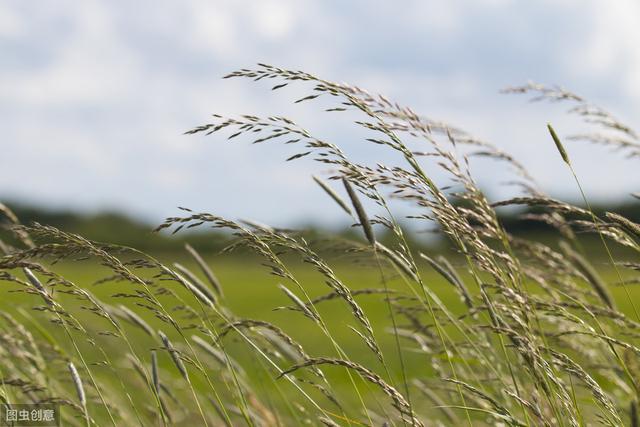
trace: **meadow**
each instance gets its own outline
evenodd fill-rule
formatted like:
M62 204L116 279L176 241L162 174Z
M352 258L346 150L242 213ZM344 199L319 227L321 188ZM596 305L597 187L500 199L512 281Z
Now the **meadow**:
M486 425L533 426L637 425L637 400L640 389L638 285L640 225L616 212L595 213L572 167L571 152L550 124L547 143L555 144L561 164L572 172L582 203L578 206L547 197L520 163L491 144L476 139L456 127L429 120L384 98L351 86L329 82L306 73L262 65L226 76L271 82L273 91L295 83L311 89L298 103L327 98L336 104L327 110L337 115L346 110L359 116L354 125L370 133L365 142L395 152L398 164L361 164L349 159L339 146L316 138L288 118L246 116L227 118L219 115L188 132L242 142L288 144L300 150L287 161L319 161L329 174L314 178L323 193L351 218L359 235L310 240L302 233L182 209L183 215L168 218L155 232L181 234L184 230L211 227L233 235L224 251L206 253L188 245L181 253L152 256L134 248L86 238L45 224L23 224L7 206L0 205L6 236L0 247L0 400L5 403L59 404L62 425L391 426ZM563 89L530 84L507 91L572 105L569 111L600 131L581 138L622 150L635 162L640 153L637 134L604 110ZM475 157L491 158L512 172L520 193L506 200L490 201L476 184L470 165ZM496 211L504 206L536 207L526 215L551 229L544 239L518 236L507 232ZM432 253L413 247L405 220L435 226L448 251ZM412 204L419 213L401 221L393 213L395 201ZM437 182L428 172L434 166L448 174Z

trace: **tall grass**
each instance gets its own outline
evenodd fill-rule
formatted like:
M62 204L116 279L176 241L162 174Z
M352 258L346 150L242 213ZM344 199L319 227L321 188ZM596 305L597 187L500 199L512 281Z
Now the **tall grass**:
M212 121L186 133L228 133L228 139L243 137L253 142L287 143L299 149L288 161L308 157L325 165L328 179L312 178L362 232L362 238L331 245L333 253L353 255L375 275L380 286L354 288L342 278L335 261L297 232L231 220L183 208L184 216L168 218L156 231L206 226L230 231L236 238L227 250L251 249L278 281L286 306L276 307L288 321L280 325L265 320L238 316L228 306L223 286L201 254L191 246L185 247L196 268L179 261L168 265L138 250L94 241L41 224L22 225L8 207L0 204L0 212L14 242L1 242L0 282L7 307L0 312L0 399L6 403L60 403L63 422L69 425L286 425L369 426L492 425L535 426L636 425L640 372L638 337L640 321L635 311L640 225L614 212L599 219L591 210L546 197L523 166L511 156L453 126L428 120L408 109L355 87L325 81L307 73L262 65L234 72L225 77L272 81L276 90L295 83L310 89L310 94L295 102L331 98L330 112L350 111L356 118L354 124L370 134L366 141L397 153L398 165L362 164L350 160L338 145L316 138L291 120L280 116L227 118L215 114ZM606 133L572 137L612 146L636 158L640 153L637 134L609 113L562 89L531 84L506 90L511 93L533 93L536 100L572 102L571 111ZM489 201L471 175L472 159L479 156L493 158L512 171L523 193L508 200ZM531 218L549 224L556 231L553 242L531 241L507 233L495 210L508 205L538 206ZM440 254L415 253L408 241L407 221L431 224L454 251L451 260ZM112 294L101 301L86 283L75 283L57 273L57 264L90 258L96 262L95 283ZM594 266L594 251L583 248L577 233L598 234L610 258L608 267L617 270L616 283ZM324 294L313 293L298 271L299 261L316 271L326 288ZM550 125L550 139L569 168L572 143L568 150ZM419 213L401 221L394 214L397 199L414 206ZM347 325L333 323L327 305L342 306L349 314ZM433 279L437 274L461 302L445 298ZM287 327L304 324L305 337L297 340ZM386 326L372 323L372 312L383 312ZM625 247L624 258L614 259L610 248ZM378 234L393 235L393 244L381 244ZM616 299L612 287L625 286L624 296ZM362 297L377 298L375 304L362 305ZM246 299L252 299L252 285L245 285Z

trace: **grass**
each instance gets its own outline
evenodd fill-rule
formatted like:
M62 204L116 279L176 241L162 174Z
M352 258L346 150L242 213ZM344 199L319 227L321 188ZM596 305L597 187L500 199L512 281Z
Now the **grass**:
M301 343L309 354L322 354L329 343L308 335L311 322L296 313L297 322L291 322L291 311L274 309L292 304L277 288L279 281L270 275L265 267L261 266L259 259L253 259L249 266L245 260L227 256L212 266L224 288L225 294L225 305L238 317L264 320L286 329L287 333L297 342ZM351 314L335 300L318 307L319 312L327 319L327 325L336 341L340 342L346 353L361 356L353 358L364 365L376 361L349 327ZM112 298L113 289L92 284L102 273L107 274L106 268L89 261L85 262L63 263L55 268L64 277L89 289L101 302L116 306L121 303L118 298ZM383 348L392 344L394 338L384 331L388 323L388 315L379 309L379 298L375 294L358 297L373 326L380 336L380 343ZM377 274L364 267L354 269L352 263L345 263L337 268L338 273L352 290L364 289L381 286ZM254 364L254 356L246 351L247 345L230 333L228 345L236 355L236 360L244 366L248 377L258 381L263 373ZM326 288L318 274L307 266L299 263L294 263L294 270L313 298L326 294ZM463 309L454 291L436 274L430 273L424 275L445 302L456 311L462 313ZM0 300L0 310L20 316L14 309L16 305L27 308L34 302L32 296L13 294L11 299ZM93 315L75 307L73 311L76 318L88 328L90 335L98 336L102 329L96 323ZM346 395L345 402L356 404L348 398L351 385L344 380L344 375L328 373L335 389L344 391ZM417 373L424 372L424 358L418 354L412 356L408 367ZM387 361L391 371L398 381L399 371L397 358L391 357ZM148 316L144 316L146 322L155 330L164 327L163 322ZM147 335L131 325L127 325L136 341L145 339ZM65 341L64 331L52 330L51 334L59 341ZM196 271L198 265L185 259L184 264L189 270ZM177 290L181 297L195 302L188 292ZM109 347L110 338L101 337L99 342L101 346ZM398 277L388 285L393 289L401 288ZM46 326L47 318L37 313L33 316ZM98 357L94 350L87 346L86 353ZM266 388L272 392L276 391L273 384L267 384ZM364 394L375 393L361 385ZM179 378L178 372L173 372L176 382ZM290 391L293 398L297 394Z
M331 112L349 111L357 117L354 124L370 133L366 141L397 154L393 165L363 165L349 159L339 146L317 138L287 118L244 116L229 119L215 114L212 121L186 133L227 133L229 139L248 139L255 143L287 143L298 150L286 160L314 159L327 168L327 179L313 179L362 232L362 239L309 242L298 232L232 220L183 208L183 216L169 218L155 230L166 233L207 226L233 233L235 239L222 255L204 255L189 247L178 259L159 259L132 248L94 241L43 224L23 225L4 204L0 209L14 244L1 244L0 281L5 298L0 301L0 399L8 403L59 403L64 425L376 425L491 425L532 426L635 425L640 377L637 310L638 225L614 212L597 218L576 176L576 183L587 209L546 197L520 163L507 154L457 128L425 119L410 110L354 87L329 82L306 73L262 65L254 70L239 70L226 77L272 80L278 90L290 84L311 85L311 93L295 102L307 102L323 97L337 101ZM572 102L571 110L613 135L583 138L635 153L638 136L608 113L561 89L529 85L507 91L538 94L536 99ZM513 171L522 193L508 200L489 201L475 183L471 167L475 156L491 157ZM455 254L449 258L416 252L408 243L413 228L404 227L394 214L397 201L413 204L420 213L408 219L435 226ZM494 209L512 204L539 207L531 217L556 229L552 242L520 238L506 232ZM554 142L568 167L570 152L550 125L550 144ZM577 235L595 235L603 246L595 250ZM429 175L435 166L447 174L445 181ZM394 238L382 244L377 237L383 229Z

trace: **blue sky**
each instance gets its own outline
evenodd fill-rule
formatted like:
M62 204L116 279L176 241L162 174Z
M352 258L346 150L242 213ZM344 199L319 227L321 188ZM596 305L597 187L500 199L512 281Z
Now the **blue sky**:
M577 122L566 117L564 107L527 103L525 98L499 95L500 88L532 81L564 85L634 126L640 113L640 4L634 0L592 1L425 0L421 1L202 1L41 1L7 0L0 3L0 197L88 211L118 209L157 222L181 206L280 225L309 222L336 224L346 219L311 181L311 173L323 174L322 166L306 160L285 164L284 159L295 152L286 147L224 142L224 138L183 136L182 132L207 121L210 114L285 114L322 137L344 146L348 153L379 163L388 160L383 152L372 150L344 120L338 123L318 105L292 105L299 93L295 88L273 93L266 84L220 79L227 72L261 62L308 71L328 79L347 82L387 96L431 118L446 120L508 151L525 164L544 190L558 197L576 199L576 189L546 133L545 124L552 121L562 136L581 130ZM634 163L604 149L575 142L567 144L588 194L595 199L619 199L640 188L640 177ZM473 167L479 182L496 198L504 194L495 165L481 164Z

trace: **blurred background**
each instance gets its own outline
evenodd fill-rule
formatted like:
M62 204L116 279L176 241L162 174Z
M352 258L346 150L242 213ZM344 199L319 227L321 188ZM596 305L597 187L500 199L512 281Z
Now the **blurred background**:
M223 135L189 136L182 133L209 120L211 114L286 115L319 137L340 145L348 154L372 163L386 161L386 151L373 151L350 121L353 117L338 117L314 103L292 104L304 90L289 87L273 93L269 84L220 78L229 72L261 62L309 72L327 79L353 84L384 95L432 119L447 121L515 155L550 195L572 201L580 200L578 191L549 138L544 124L551 121L561 135L579 132L583 125L566 115L567 105L529 104L526 97L499 94L499 89L532 81L565 86L634 126L640 111L640 25L640 4L634 0L517 2L505 0L380 2L372 1L200 1L43 1L5 0L0 5L0 200L18 207L26 219L42 219L41 210L87 215L112 212L86 227L96 230L120 215L151 226L176 213L177 206L282 226L341 227L349 220L313 182L310 175L326 173L322 166L307 159L287 163L283 160L298 151L278 144L253 145L239 138L228 143ZM600 204L623 204L640 185L640 174L623 156L584 142L568 142L568 148L589 198ZM493 200L508 194L493 163L473 164L474 175Z

